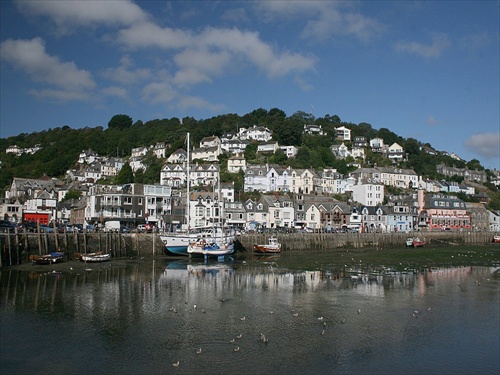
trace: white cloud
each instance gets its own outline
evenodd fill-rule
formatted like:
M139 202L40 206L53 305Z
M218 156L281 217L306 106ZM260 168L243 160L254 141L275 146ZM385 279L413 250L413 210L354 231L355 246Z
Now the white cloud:
M225 71L225 67L228 66L231 61L231 54L227 51L218 51L216 52L205 49L188 49L190 50L185 50L175 56L174 60L181 69L174 75L173 82L180 85L190 84L194 84L202 82L212 82L212 77L222 75Z
M482 157L489 159L495 158L500 162L500 132L496 133L479 133L472 136L466 141L465 140L464 146Z
M114 97L122 98L122 99L126 100L128 99L128 95L127 90L121 87L113 86L108 86L110 87L103 88L101 91L104 95Z
M16 68L20 69L27 73L34 81L45 83L63 88L70 91L92 90L96 85L93 79L91 73L85 70L78 69L75 63L71 62L61 62L58 57L51 56L46 53L44 43L41 38L35 38L31 40L7 40L1 43L0 48L0 54L1 58L11 64Z
M64 90L50 89L46 89L38 90L32 89L28 91L32 95L40 98L49 99L54 99L58 102L80 101L81 102L90 102L95 100L95 97L89 92L75 91L70 89Z
M216 76L224 72L229 68L248 62L256 66L270 77L284 76L290 73L308 71L313 69L316 63L316 58L295 53L275 51L270 45L262 41L258 33L241 31L237 29L208 28L197 34L177 29L165 28L149 23L143 23L119 32L117 40L129 48L148 48L155 47L167 50L180 50L173 58L179 69L175 74L176 84L190 84L200 82L209 82Z
M221 19L228 21L242 23L247 23L250 21L247 14L246 10L243 8L237 8L235 9L229 9L225 11L224 12L221 17Z
M243 32L237 29L219 29L209 28L202 33L197 39L200 43L208 48L220 48L232 53L236 57L243 57L245 61L251 62L266 73L269 77L283 76L293 72L299 72L312 70L316 62L316 58L304 56L299 54L285 52L281 53L274 51L272 47L261 40L258 33L252 32Z
M165 49L176 49L185 47L191 45L194 41L195 38L189 32L177 29L167 28L162 28L152 23L145 22L137 24L127 29L120 30L117 37L117 41L129 48L135 49L140 48L158 47Z
M480 49L485 47L491 42L491 38L489 34L485 32L483 33L473 34L465 36L460 40L460 47L467 50L475 50Z
M78 26L86 26L100 24L105 26L112 25L131 25L137 22L141 22L147 20L148 16L139 6L128 0L114 1L94 1L80 0L66 1L39 0L35 1L17 1L18 9L22 12L32 15L39 16L46 16L53 20L58 27L60 31L66 32L73 29Z
M213 112L218 112L223 110L225 106L210 103L204 99L198 97L190 96L184 96L179 99L179 108L186 110L191 108L200 109L205 109L209 110Z
M102 76L106 78L125 85L129 85L138 83L147 79L151 77L152 73L150 69L145 68L137 69L133 69L134 65L130 57L125 56L121 58L119 67L113 68L108 68L103 71Z
M309 19L303 28L302 37L311 41L318 40L322 41L340 35L351 36L363 41L367 41L378 35L384 30L384 26L376 20L365 16L354 10L351 3L326 1L265 1L255 3L257 13L263 16L265 21L270 21L278 17L292 20L295 22L299 22L304 19Z
M301 77L300 76L296 76L294 80L297 85L304 91L309 91L313 89L314 87L308 82Z
M432 40L431 44L423 44L415 41L411 42L398 42L395 46L396 51L401 52L406 52L427 58L435 58L440 57L443 52L451 46L449 39L446 34L440 33L434 33L430 35Z
M431 115L429 115L426 120L426 123L429 125L434 125L438 124L438 120Z
M179 94L177 92L170 83L165 80L160 80L156 82L152 82L148 84L142 89L141 96L141 100L148 103L153 104L165 104L173 102L175 98L177 98Z

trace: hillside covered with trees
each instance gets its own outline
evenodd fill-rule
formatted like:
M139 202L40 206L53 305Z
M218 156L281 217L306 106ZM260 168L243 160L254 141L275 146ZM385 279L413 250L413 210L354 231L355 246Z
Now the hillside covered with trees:
M268 110L260 108L244 115L228 114L216 116L209 119L197 120L192 117L150 120L144 123L140 120L135 121L126 114L114 115L106 126L90 128L73 129L67 126L0 139L1 160L0 189L4 190L9 187L13 177L38 178L44 175L63 178L67 170L74 167L82 150L91 149L101 156L129 157L133 148L164 142L171 145L169 152L185 147L185 136L188 131L191 135L191 144L196 146L203 137L220 136L229 132L236 133L239 128L247 128L255 125L268 127L273 133L273 140L278 141L280 145L295 145L298 149L298 154L289 160L281 150L275 154L266 156L265 160L260 159L256 153L257 144L250 145L245 152L245 157L249 163L258 163L265 162L291 166L295 168L310 168L321 169L327 167L336 168L340 173L347 174L350 170L349 163L355 160L349 157L343 160L336 159L330 149L331 144L340 143L335 140L335 127L344 126L352 130L352 138L363 135L369 140L375 137L383 139L385 144L390 145L396 142L403 147L407 156L407 160L397 165L402 168L413 168L418 175L433 179L446 179L436 173L436 165L442 163L460 168L484 170L479 161L475 159L467 162L454 159L444 153L430 154L423 151L423 147L433 148L429 143L425 144L413 138L404 138L385 128L375 129L368 123L355 124L343 121L336 115L315 118L310 114L300 111L288 117L283 110L275 108ZM145 162L148 168L133 175L135 182L152 183L159 183L160 173L163 162L152 155L147 155ZM367 167L393 165L387 158L367 150L363 166ZM19 156L4 152L12 144L25 149L37 145L42 148L34 154L23 154ZM303 130L306 124L322 125L325 136L304 135ZM221 159L223 181L241 178L224 172L227 156ZM117 179L124 179L125 170ZM496 187L492 185L486 187L496 191ZM121 181L106 181L112 183Z

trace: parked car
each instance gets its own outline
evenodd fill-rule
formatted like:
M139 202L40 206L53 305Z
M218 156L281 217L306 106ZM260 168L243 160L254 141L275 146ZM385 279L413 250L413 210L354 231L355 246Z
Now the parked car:
M24 225L25 229L29 232L37 232L37 223L32 221L27 221L29 222L25 222Z
M76 232L83 232L83 225L81 224L73 224L72 226L73 230L71 231Z
M136 229L138 233L139 232L142 232L151 233L153 229L153 225L149 224L139 224Z
M45 233L54 233L54 229L53 227L48 225L43 224L39 226L40 230L40 232Z
M7 220L1 220L0 223L0 232L6 233L10 232L14 232L16 228L16 225L13 223Z
M129 228L125 226L121 226L120 228L120 232L123 233L130 233L130 229Z

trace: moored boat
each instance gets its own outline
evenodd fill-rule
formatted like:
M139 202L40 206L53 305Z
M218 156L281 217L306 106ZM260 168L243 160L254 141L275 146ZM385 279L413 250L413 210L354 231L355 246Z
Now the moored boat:
M216 241L208 242L204 239L199 239L201 240L191 242L188 246L187 250L188 254L193 255L201 255L205 257L209 257L211 256L216 257L228 255L232 254L234 251L234 245L232 242L228 242Z
M48 254L39 256L37 255L32 255L28 258L34 263L32 264L51 264L58 263L63 261L64 253L62 252L53 252Z
M413 239L413 247L421 247L425 245L426 243L426 241L420 239L420 238L417 237Z
M406 242L406 246L409 247L421 247L425 245L426 243L426 241L422 240L418 237L413 237L415 238L407 238Z
M161 235L160 238L165 246L165 255L178 255L189 256L188 248L191 243L204 240L207 243L215 242L220 243L233 243L235 239L235 235L226 231L224 231L222 227L211 227L207 228L197 228L186 233L176 233Z
M75 253L74 256L77 259L83 262L103 262L111 260L111 253L105 254L101 252L95 252L93 253L82 254L80 253Z
M279 243L276 237L270 237L267 244L254 244L253 248L254 252L261 253L277 253L281 252L281 247L282 249L281 243Z

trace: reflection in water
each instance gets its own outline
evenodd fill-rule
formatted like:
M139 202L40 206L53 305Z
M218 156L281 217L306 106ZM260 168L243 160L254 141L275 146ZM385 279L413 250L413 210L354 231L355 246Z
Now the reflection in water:
M497 373L500 368L498 356L500 279L496 269L487 267L460 267L398 272L382 268L290 270L271 259L243 262L230 259L225 262L196 262L185 260L163 263L156 262L96 268L92 271L45 272L39 273L9 269L1 271L2 373L51 373L55 374L108 373L126 374L171 373L176 362L175 373L211 372L216 373L265 374L273 372L297 374L308 373ZM60 357L57 362L39 361L57 348Z

